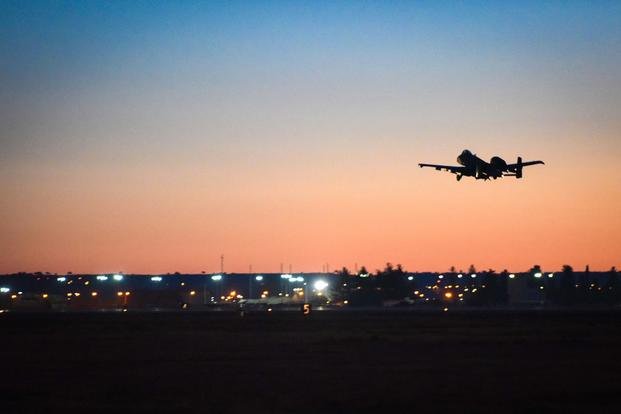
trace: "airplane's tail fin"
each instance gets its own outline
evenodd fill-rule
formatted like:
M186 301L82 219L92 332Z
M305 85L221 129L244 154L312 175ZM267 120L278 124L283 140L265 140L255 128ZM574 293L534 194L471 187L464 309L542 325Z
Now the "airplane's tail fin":
M518 179L522 178L522 167L523 169L522 161L522 157L518 156L517 161L516 169L515 171L517 180Z

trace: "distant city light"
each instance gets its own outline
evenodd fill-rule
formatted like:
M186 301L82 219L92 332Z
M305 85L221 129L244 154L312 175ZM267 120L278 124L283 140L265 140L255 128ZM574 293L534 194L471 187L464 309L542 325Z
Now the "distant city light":
M515 278L515 274L510 274L509 277L510 279L514 279Z
M123 296L123 292L117 292L117 296Z
M534 274L535 279L536 278L540 278L542 277L542 273L538 272Z
M444 296L448 299L452 298L453 296L452 292L445 292Z
M474 272L472 275L471 273L471 278L476 278L477 276Z
M439 279L443 279L445 277L443 275L439 275L438 277Z
M156 282L160 282L162 281L162 277L160 276L153 276L152 278L151 276L151 281Z
M191 292L190 290L190 295L193 296L196 294L196 291L192 290Z
M412 276L408 276L407 280L408 279L410 281L411 281L415 278Z
M43 293L42 296L43 299L48 298L48 294L47 293Z
M119 281L123 280L123 275L118 274L116 274L112 276L115 281Z
M328 287L328 283L326 281L322 280L318 280L313 284L314 288L318 291L322 291Z
M0 287L0 292L2 293L6 293L10 292L10 288L6 287Z
M553 278L554 276L554 274L553 273L549 273L548 276L549 278Z
M98 275L96 278L97 280L104 281L108 280L108 276L102 275Z
M295 279L299 282L303 282L304 280L304 278L300 276L299 276Z
M457 276L458 278L462 278L464 276L462 274L458 274Z
M222 275L215 275L211 276L211 278L213 281L221 281L222 279Z
M293 276L290 274L281 274L281 278L284 279L289 279Z
M59 282L64 282L66 281L66 277L58 277L57 280Z
M261 281L263 280L263 276L261 275L257 275L255 278L256 281Z
M94 297L95 297L99 294L96 292L91 292L91 296Z

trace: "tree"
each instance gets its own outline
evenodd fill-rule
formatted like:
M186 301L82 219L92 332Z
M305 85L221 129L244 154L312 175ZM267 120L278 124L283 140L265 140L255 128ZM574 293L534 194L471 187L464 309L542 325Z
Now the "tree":
M608 277L605 286L605 297L607 302L611 304L616 304L621 302L621 282L618 275L616 268L613 266L608 273Z
M575 299L575 282L573 268L569 265L564 265L562 269L559 291L559 303L563 305L568 306L573 304Z
M352 287L351 279L353 279L349 270L347 267L343 267L340 271L337 271L337 283L331 287L331 297L333 301L342 301L348 299L351 291Z
M383 271L379 271L377 276L378 286L382 292L382 297L385 299L404 299L408 294L408 290L406 282L406 276L405 272L399 263L395 269L391 263L387 263L385 268Z
M472 264L471 264L468 271L469 274L476 274L476 269L474 265Z

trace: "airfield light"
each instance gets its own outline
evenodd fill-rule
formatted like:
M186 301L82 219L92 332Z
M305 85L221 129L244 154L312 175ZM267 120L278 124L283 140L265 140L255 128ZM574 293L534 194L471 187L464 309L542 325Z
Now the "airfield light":
M215 275L211 276L212 281L221 281L222 279L222 275Z
M84 285L85 283L85 286L90 284L90 281L85 281Z
M193 296L196 294L196 291L192 290L191 292L190 290L190 295Z
M515 274L510 274L509 277L510 279L514 279L515 278Z
M255 278L256 281L261 281L263 280L263 276L261 275L257 275Z
M540 278L542 277L542 273L540 272L538 272L534 274L535 279L536 278Z
M348 300L344 300L343 303L344 304L348 304L349 303Z
M102 281L106 281L108 278L108 276L102 275L98 275L96 278L97 280Z
M0 287L0 293L6 293L10 292L10 288L6 287Z
M317 280L313 285L316 290L321 292L322 291L328 287L328 283L326 281L322 280Z
M123 280L123 275L118 274L116 274L112 276L115 281L119 281Z
M446 307L442 310L445 312L449 311L448 310L448 308Z
M74 295L74 296L79 297L80 295L80 293L79 292L75 292Z
M452 292L445 292L444 296L446 297L444 298L451 299L453 296Z
M57 280L59 282L64 282L66 281L66 277L58 277Z
M151 281L154 282L160 282L162 281L162 277L160 276L153 276L152 278L151 276Z
M91 291L91 296L94 297L95 297L99 294L97 292L93 291L92 293Z
M43 293L42 296L43 299L48 298L48 294L47 293Z
M11 299L16 299L17 297L17 295L13 294L12 296L11 294Z
M120 296L118 297L123 296L123 292L117 292L117 296Z
M408 276L407 280L408 278L408 281L411 281L415 278L412 276Z

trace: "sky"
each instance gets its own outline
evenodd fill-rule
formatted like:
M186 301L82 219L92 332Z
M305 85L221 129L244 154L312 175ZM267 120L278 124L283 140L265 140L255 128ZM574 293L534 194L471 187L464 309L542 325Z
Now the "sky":
M374 271L390 261L414 272L469 268L522 271L536 264L553 271L565 264L604 271L621 263L621 1L474 2L354 1L229 2L6 1L0 6L0 273L35 271L95 273L122 271L130 273L219 272L221 254L228 272L276 272L291 265L294 272L362 266ZM508 161L542 159L547 165L528 167L522 180L510 178L486 182L416 167L419 162L451 164L465 147L486 159L498 154Z

